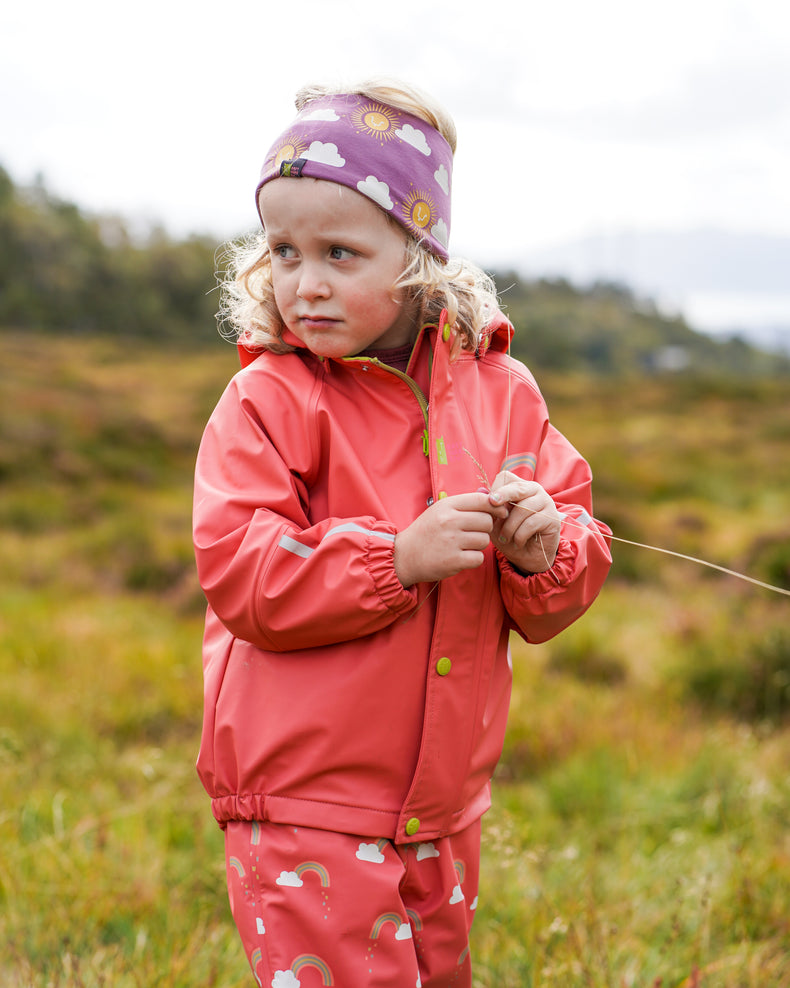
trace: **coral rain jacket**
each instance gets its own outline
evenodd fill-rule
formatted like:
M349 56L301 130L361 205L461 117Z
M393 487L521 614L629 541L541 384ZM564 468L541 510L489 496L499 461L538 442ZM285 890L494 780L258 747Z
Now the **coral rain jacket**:
M437 838L468 826L490 806L489 781L501 753L510 694L509 632L515 628L529 643L547 640L575 620L595 600L610 566L606 527L591 518L590 471L585 461L552 425L532 375L505 352L513 330L501 314L487 330L477 353L464 352L450 360L454 334L443 322L420 332L406 375L366 356L321 360L304 349L282 355L241 351L246 367L232 379L206 427L195 472L194 533L199 576L209 604L204 639L205 710L198 771L218 820L268 820L407 842ZM483 565L438 583L403 589L393 566L394 538L436 498L475 490L504 468L544 485L565 517L553 572L523 576L490 546Z

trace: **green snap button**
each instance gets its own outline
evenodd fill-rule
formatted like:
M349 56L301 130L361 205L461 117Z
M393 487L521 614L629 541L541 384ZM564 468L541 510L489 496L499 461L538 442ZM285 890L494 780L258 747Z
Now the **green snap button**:
M445 676L451 671L452 663L448 657L442 657L437 661L436 668L437 673L441 676Z
M410 818L406 824L405 829L406 834L410 836L415 835L418 831L420 827L420 820L417 818Z
M445 324L442 333L443 342L447 342L449 340L451 331L449 324Z

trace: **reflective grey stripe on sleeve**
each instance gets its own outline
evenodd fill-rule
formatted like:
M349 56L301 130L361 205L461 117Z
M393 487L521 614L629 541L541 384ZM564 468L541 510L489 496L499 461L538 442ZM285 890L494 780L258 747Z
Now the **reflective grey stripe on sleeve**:
M394 543L395 535L391 533L368 530L354 523L346 523L329 530L323 537L322 541L334 535L350 532L377 537ZM284 534L279 541L278 546L302 558L309 558L315 550Z
M336 534L340 534L348 532L352 532L381 538L387 541L395 542L395 535L391 533L374 531L366 529L354 523L346 523L329 530L324 537L324 539Z
M589 527L594 521L593 517L584 509L580 507L578 516L573 516L566 513L560 512L560 518L563 523L567 521L574 527L585 526Z
M279 541L278 546L294 554L303 558L307 558L313 553L313 549L302 544L284 534Z

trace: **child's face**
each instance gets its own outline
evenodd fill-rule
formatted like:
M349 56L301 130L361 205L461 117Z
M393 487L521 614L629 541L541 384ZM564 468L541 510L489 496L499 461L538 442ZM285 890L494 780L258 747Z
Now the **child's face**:
M416 336L415 316L402 291L392 288L406 265L406 233L389 221L380 208L357 191L328 181L305 178L278 178L266 184L260 192L261 211L271 254L272 276L275 300L284 323L314 354L330 357L349 356L369 348L388 348L409 344Z

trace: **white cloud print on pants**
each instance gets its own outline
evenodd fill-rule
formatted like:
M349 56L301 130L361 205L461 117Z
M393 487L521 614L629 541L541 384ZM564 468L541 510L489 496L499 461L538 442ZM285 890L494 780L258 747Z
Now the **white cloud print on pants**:
M271 983L272 988L300 988L301 982L296 976L291 969L284 971L280 970L276 971Z
M384 863L385 857L376 843L366 843L362 842L359 845L355 855L358 860L374 863Z
M303 882L297 873L295 872L282 871L276 880L276 884L280 886L295 887L303 887Z

